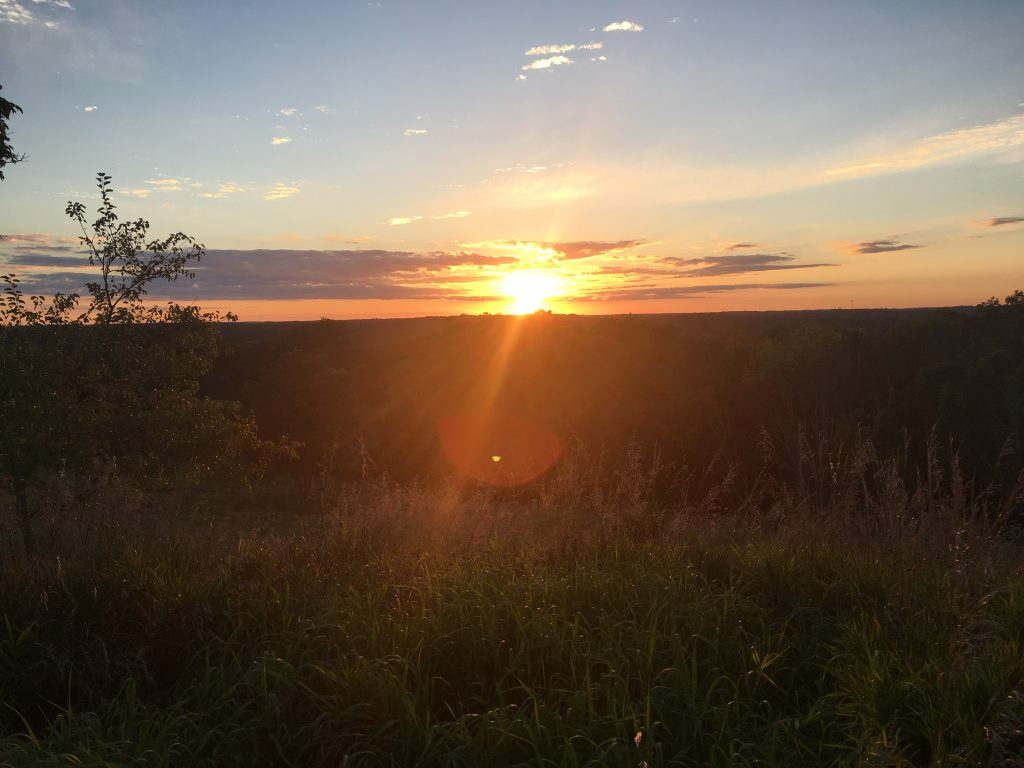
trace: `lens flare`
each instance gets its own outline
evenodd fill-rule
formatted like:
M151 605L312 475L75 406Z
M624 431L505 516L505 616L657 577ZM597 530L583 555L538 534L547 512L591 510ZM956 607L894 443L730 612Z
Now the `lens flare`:
M510 487L523 484L535 479L551 468L562 454L563 444L554 431L539 421L522 414L505 412L467 410L440 420L439 431L442 445L448 459L460 475L493 485Z

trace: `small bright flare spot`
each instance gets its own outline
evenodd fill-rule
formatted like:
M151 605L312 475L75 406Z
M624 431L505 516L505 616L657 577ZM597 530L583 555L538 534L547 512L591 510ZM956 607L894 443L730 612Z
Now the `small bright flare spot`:
M500 287L505 296L509 297L513 302L509 310L512 314L528 314L544 308L546 300L561 294L562 284L560 280L547 272L536 270L520 270L508 274L501 281Z
M497 455L492 455L491 458L492 462L496 463L501 461L501 456Z

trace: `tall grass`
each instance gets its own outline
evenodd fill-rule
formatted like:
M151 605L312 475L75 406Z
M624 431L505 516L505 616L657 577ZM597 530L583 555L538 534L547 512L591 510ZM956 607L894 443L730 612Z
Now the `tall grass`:
M46 522L47 555L30 563L6 551L0 576L0 766L64 765L671 766L1024 765L1024 574L1013 528L1021 487L973 488L932 452L918 474L906 457L880 460L868 445L831 449L807 441L788 459L763 435L763 465L750 474L722 464L697 472L667 465L633 444L615 456L573 447L551 474L527 490L397 485L380 476L355 487L318 488L311 508L288 527L179 507L172 520L111 477L103 493Z

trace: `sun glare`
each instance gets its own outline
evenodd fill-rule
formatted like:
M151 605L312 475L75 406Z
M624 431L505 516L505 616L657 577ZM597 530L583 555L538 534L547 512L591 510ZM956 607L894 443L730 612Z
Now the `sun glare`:
M506 275L500 282L502 293L512 301L508 311L514 314L528 314L544 308L546 300L559 295L562 289L562 281L547 272L536 270L519 270Z

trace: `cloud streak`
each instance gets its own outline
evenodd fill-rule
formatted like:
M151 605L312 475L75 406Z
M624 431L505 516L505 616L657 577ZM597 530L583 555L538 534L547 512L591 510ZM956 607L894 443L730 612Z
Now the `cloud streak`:
M913 244L904 244L892 239L882 239L884 240L868 241L848 245L848 250L857 254L871 254L895 252L922 248L924 246Z
M1000 217L989 219L984 225L988 227L995 227L1009 225L1024 222L1024 216L1009 216L1007 217Z
M167 192L171 192L182 191L182 180L171 178L166 179L147 179L144 183L152 187L154 191Z
M10 266L28 269L42 268L46 269L55 268L87 268L91 266L87 256L80 254L80 249L63 246L65 247L29 248L20 249L6 256L6 264ZM58 251L64 254L54 254L53 251Z
M213 199L222 199L231 195L246 192L245 188L233 182L223 183L218 185L216 192L207 192L201 193L201 197Z
M525 51L523 55L530 56L547 56L569 52L575 50L577 46L574 44L565 44L563 45L555 44L536 46Z
M300 193L300 188L279 183L268 189L264 195L264 200L271 201L286 199Z
M515 266L537 266L536 257L541 256L552 270L565 261L565 269L579 271L568 264L582 263L581 277L569 299L587 302L635 301L697 298L706 295L739 290L791 290L832 285L824 282L748 283L697 285L682 283L681 278L741 274L760 271L825 266L817 264L791 264L793 256L773 254L743 254L676 260L627 254L650 241L632 239L613 241L534 242L506 240L477 244L503 250L494 256L471 245L455 250L422 252L378 249L316 250L276 249L238 250L212 249L195 269L195 279L154 287L151 298L195 301L339 299L498 301L506 297L484 295L488 285ZM5 262L23 272L26 292L79 292L94 272L78 245L55 245L51 236L40 234L17 235L6 241ZM610 256L610 260L590 265L584 260ZM344 237L350 242L361 238Z
M739 255L711 256L691 259L665 260L667 262L685 266L679 274L686 276L701 277L723 276L758 272L836 266L830 263L797 263L794 256L782 254L737 254Z
M0 244L5 245L20 244L35 245L47 245L52 242L51 236L47 234L37 233L26 233L22 234L16 234L4 235Z
M523 258L546 260L571 261L618 254L650 243L650 241L638 239L615 241L587 241L557 242L514 240L495 240L464 244L468 247L491 248L506 251L518 252Z
M582 241L551 243L541 243L540 245L550 248L557 252L562 260L577 260L609 255L619 253L649 244L649 241L638 239L615 241Z
M1024 145L1024 115L1018 115L995 122L948 132L926 138L904 149L895 151L888 155L869 159L827 170L825 175L836 177L856 177L909 170L1000 151Z
M832 283L747 283L743 284L680 285L668 286L650 284L620 289L601 290L573 299L577 301L596 302L619 301L640 301L686 299L700 298L705 295L736 291L753 290L799 290L813 288L830 287Z
M448 251L422 252L379 250L209 250L201 263L195 268L195 280L155 286L151 294L155 299L172 298L191 301L215 300L304 299L424 299L455 298L480 300L460 287L493 279L486 269L516 263L515 256L488 256L474 251ZM46 268L65 267L65 271L47 271L25 276L24 284L26 292L80 291L91 273L73 270L88 263L85 258L25 254L17 256L20 265Z
M576 50L598 50L604 48L604 43L599 41L582 44L551 44L532 47L523 53L527 56L549 56L566 53Z
M522 71L533 71L550 69L556 67L570 65L575 61L563 55L556 55L550 57L537 59L521 67Z

